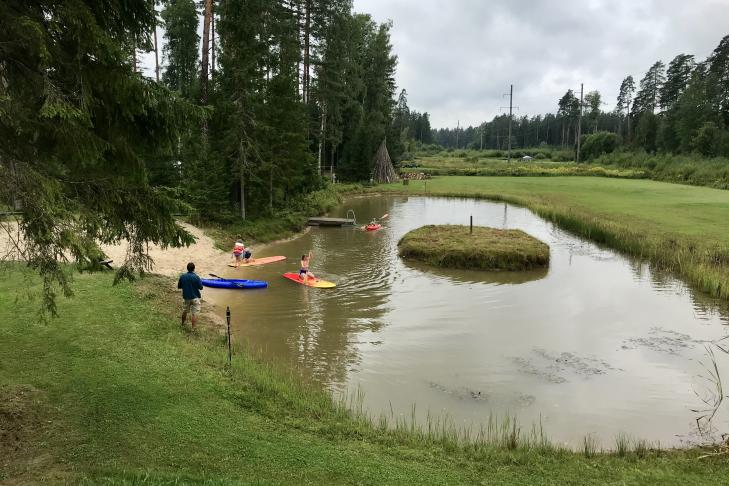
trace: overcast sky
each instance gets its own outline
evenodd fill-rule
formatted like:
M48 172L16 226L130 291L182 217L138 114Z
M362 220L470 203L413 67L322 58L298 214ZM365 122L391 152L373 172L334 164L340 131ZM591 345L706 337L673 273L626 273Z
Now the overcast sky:
M369 13L379 22L393 20L392 42L399 61L397 85L407 90L411 109L430 112L433 127L478 124L498 114L501 106L508 106L508 98L501 98L514 83L514 104L521 108L516 114L531 115L556 111L557 101L570 87L578 92L582 81L586 91L598 89L603 95L606 110L613 109L620 83L626 75L632 74L637 82L655 61L662 60L667 64L678 53L695 54L699 60L705 59L729 31L729 0L354 0L356 12Z
M630 73L637 82L657 59L667 63L679 53L695 54L698 60L705 59L729 31L729 0L354 0L355 11L371 14L377 22L393 21L392 42L399 61L397 76L398 89L406 88L411 109L430 112L433 127L476 125L499 114L501 107L508 107L508 99L502 96L514 84L514 104L520 108L515 115L533 115L556 111L558 99L570 88L579 93L580 83L585 83L585 91L600 90L607 110L613 110L620 82ZM154 54L142 55L143 70L153 77Z

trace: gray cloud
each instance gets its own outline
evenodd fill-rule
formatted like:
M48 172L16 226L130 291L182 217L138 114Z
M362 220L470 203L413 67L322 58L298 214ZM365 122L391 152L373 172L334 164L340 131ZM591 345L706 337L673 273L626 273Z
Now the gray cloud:
M519 113L528 115L555 111L558 98L569 88L576 89L584 82L586 91L597 89L603 94L607 109L612 109L620 82L629 73L638 80L656 60L668 62L679 53L695 54L699 60L704 59L729 32L729 2L722 0L575 0L550 1L544 0L464 0L452 1L430 0L355 0L355 10L369 14L379 21L393 20L392 40L399 62L397 78L399 87L407 89L411 108L431 113L433 126L455 126L459 119L462 125L477 124L498 114L500 107L509 103L502 96L513 82L515 89L515 104L520 107Z

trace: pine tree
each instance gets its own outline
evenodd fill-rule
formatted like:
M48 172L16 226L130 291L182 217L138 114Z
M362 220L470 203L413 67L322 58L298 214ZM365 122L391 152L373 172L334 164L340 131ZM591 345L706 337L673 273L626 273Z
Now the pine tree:
M665 66L662 61L658 61L650 68L641 81L639 89L633 104L632 115L636 117L646 112L654 113L659 104L661 90L665 81Z
M669 64L666 74L665 81L659 90L659 105L665 111L673 109L682 93L685 91L695 66L694 55L679 54Z
M198 18L194 0L168 0L161 15L165 25L165 32L164 36L166 43L163 51L166 62L166 67L162 77L163 81L169 88L178 92L186 98L192 100L198 98L198 58L200 36L197 34Z
M566 143L570 144L570 135L573 123L579 114L580 108L580 101L574 94L573 90L569 89L559 101L558 106L558 111L557 116L561 119L562 127L562 139L561 144L564 149L565 143L565 135L566 137ZM567 121L567 125L565 127L565 121Z
M342 178L353 180L365 180L371 176L373 156L382 140L386 138L391 119L394 102L393 97L395 90L394 75L397 59L392 53L389 32L392 24L377 25L368 15L357 14L354 19L363 37L358 40L363 44L361 63L362 81L361 106L356 110L360 115L354 120L355 124L350 127L349 142L345 147L342 163ZM349 138L345 134L345 141Z
M627 139L630 140L631 132L631 122L630 117L631 109L631 105L633 101L633 97L635 90L635 85L633 77L629 75L622 82L619 90L619 94L617 100L616 111L621 121L625 117L627 117L627 129L628 135ZM619 127L619 132L621 132Z
M711 99L715 106L720 116L724 128L729 128L729 35L726 35L720 42L707 61L708 67L709 86L710 90L707 94Z
M202 47L201 60L200 83L201 104L206 105L208 104L209 96L209 67L210 45L210 33L213 11L213 0L204 0L203 17L203 30Z
M587 118L590 120L594 127L592 132L597 132L598 128L598 122L601 111L602 99L601 94L597 91L591 91L585 95L585 107L587 111Z
M2 67L0 89L0 204L15 205L23 212L18 226L25 243L22 257L43 276L44 307L54 314L56 290L71 294L68 271L60 262L68 257L84 268L96 268L103 255L97 243L130 240L129 260L123 263L116 277L125 278L150 267L145 252L147 242L178 246L192 242L192 237L176 224L172 216L176 202L148 184L147 162L171 157L187 120L195 120L199 113L164 87L135 73L130 46L151 46L151 33L156 21L149 0L108 0L103 6L91 0L69 2L13 0L8 7L0 9L0 63Z

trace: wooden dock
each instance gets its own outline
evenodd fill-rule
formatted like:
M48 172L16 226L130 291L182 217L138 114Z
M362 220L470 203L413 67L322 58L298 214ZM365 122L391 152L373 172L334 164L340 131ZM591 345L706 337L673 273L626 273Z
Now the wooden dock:
M308 226L329 226L336 227L347 226L351 226L356 224L355 219L347 218L340 218L318 217L313 217L308 220Z

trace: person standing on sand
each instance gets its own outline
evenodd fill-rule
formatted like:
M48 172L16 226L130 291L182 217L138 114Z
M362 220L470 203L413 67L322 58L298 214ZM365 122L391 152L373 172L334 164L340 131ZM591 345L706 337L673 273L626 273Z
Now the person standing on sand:
M182 327L185 325L188 313L191 315L191 324L192 330L196 330L197 316L201 309L201 291L203 288L200 277L194 272L195 268L195 264L191 262L187 264L187 273L182 274L178 281L178 289L182 289L182 296L184 300L184 304L182 316Z

